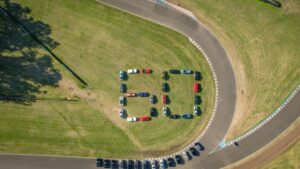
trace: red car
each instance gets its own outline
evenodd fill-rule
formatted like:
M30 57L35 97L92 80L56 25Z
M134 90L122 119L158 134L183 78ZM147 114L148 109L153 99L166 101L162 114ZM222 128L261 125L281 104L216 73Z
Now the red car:
M144 69L143 68L140 72L147 74L151 74L152 72L152 70L148 68Z
M135 93L126 93L125 96L128 97L136 97L138 95Z
M167 104L167 95L163 95L162 98L163 104Z
M143 116L138 119L141 121L150 121L151 118L147 116Z
M195 93L198 93L199 91L199 84L198 83L194 83L194 88L193 88Z

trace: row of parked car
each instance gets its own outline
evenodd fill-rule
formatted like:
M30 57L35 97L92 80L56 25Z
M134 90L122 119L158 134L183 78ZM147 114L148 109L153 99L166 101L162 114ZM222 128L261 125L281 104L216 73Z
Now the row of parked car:
M195 156L200 156L200 152L205 150L204 146L200 143L198 142L196 143L195 143L193 147L191 147L186 151L184 151L180 154L176 154L174 158L173 157L169 157L164 159L156 160L141 160L143 161L137 160L114 160L98 158L96 160L96 166L99 167L109 168L116 169L166 169L170 167L176 167L176 165L180 165L185 164L185 162L190 160Z
M120 80L126 80L128 77L127 73L128 74L136 74L140 73L147 74L151 74L153 71L151 69L147 68L145 69L129 69L126 71L122 70L119 72L119 76Z

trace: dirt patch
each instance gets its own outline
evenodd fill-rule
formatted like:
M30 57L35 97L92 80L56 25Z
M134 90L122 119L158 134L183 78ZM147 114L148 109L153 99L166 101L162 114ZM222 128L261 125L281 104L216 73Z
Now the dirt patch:
M74 82L71 81L66 79L61 79L63 80L59 81L59 87L60 87L68 92L68 98L77 97L85 99L90 99L88 100L95 99L96 97L96 95L91 92L90 91L81 89L77 87L74 83Z

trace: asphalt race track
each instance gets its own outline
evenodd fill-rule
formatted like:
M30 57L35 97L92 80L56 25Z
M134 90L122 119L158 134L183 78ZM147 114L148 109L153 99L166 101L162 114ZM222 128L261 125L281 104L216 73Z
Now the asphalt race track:
M202 24L174 9L161 6L145 0L100 0L103 2L120 9L142 17L175 30L193 39L204 49L211 61L215 70L217 76L219 95L217 102L218 103L215 117L211 125L206 134L202 137L201 142L205 146L205 151L201 152L199 157L196 157L191 161L181 166L177 166L177 168L196 169L204 168L209 169L215 169L223 167L241 159L249 155L262 147L271 141L282 132L298 118L300 114L300 93L297 93L291 102L276 116L264 126L256 132L245 139L239 142L239 147L231 146L216 152L209 154L211 150L215 149L223 138L227 131L232 119L235 107L236 97L236 90L234 74L229 60L225 51L214 35L209 32ZM38 156L8 155L4 154L0 156L0 168L7 169L91 169L96 168L95 163L95 159L85 158L54 157Z

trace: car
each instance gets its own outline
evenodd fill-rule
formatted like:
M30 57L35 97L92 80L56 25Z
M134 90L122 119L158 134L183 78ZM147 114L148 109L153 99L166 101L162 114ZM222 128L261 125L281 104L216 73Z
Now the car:
M96 160L96 166L99 167L103 167L103 160L104 159L98 158Z
M135 163L135 167L133 168L137 169L141 169L142 168L142 164L140 160L136 160Z
M187 161L191 160L191 155L186 151L185 150L182 154L186 161L187 159Z
M163 116L168 116L168 111L169 113L168 109L169 108L165 106L162 108Z
M125 160L121 160L120 163L120 167L123 169L127 169L127 161Z
M104 159L104 168L110 168L111 166L111 160L106 159L105 161Z
M126 84L122 84L124 83L120 84L120 91L121 93L125 93L126 91Z
M192 155L197 156L199 156L199 152L193 147L192 147L189 149L192 154Z
M194 115L197 116L199 115L199 107L198 106L194 106Z
M126 117L126 112L124 108L123 107L120 109L119 116L120 118L125 119Z
M201 80L201 75L199 71L195 71L194 74L194 79L197 80Z
M119 99L119 104L122 106L126 105L125 104L125 97L124 96L120 96Z
M155 104L156 100L156 96L155 95L151 95L150 98L150 102L151 104Z
M176 164L174 159L172 158L168 158L167 161L168 166L167 164L167 166L171 167L175 167Z
M195 105L199 105L200 103L200 96L196 95L194 97L194 103Z
M149 93L147 92L139 92L137 95L140 97L148 97L149 95Z
M169 118L172 119L180 119L181 117L181 116L176 114L174 115L170 115Z
M168 80L169 79L168 72L167 71L163 71L162 76L163 81L164 80Z
M193 89L195 93L198 93L199 91L199 84L198 83L194 83Z
M127 72L129 74L135 74L139 73L138 69L128 69Z
M139 120L139 118L137 117L127 117L127 121L130 122L135 122Z
M185 69L180 70L180 73L183 74L193 74L193 71L191 70Z
M163 95L162 98L162 100L163 104L167 104L167 95Z
M179 70L175 69L171 69L168 71L172 74L180 74L182 72Z
M183 160L181 156L182 155L175 155L175 157L177 164L183 164Z
M141 121L150 121L151 119L151 118L147 116L143 116L138 119Z
M120 80L125 80L126 78L126 72L125 71L121 71L120 70L119 75Z
M157 112L156 108L152 107L150 109L150 116L153 117L157 116Z
M134 161L132 160L128 160L128 169L134 169Z
M168 92L168 88L169 88L167 83L163 82L162 85L162 91L164 92Z
M125 93L125 96L128 97L136 97L138 95L135 93Z
M160 162L160 169L166 169L166 163L164 159L160 159L159 164Z
M118 161L116 160L112 160L111 163L111 167L112 169L116 169L119 168Z
M197 142L196 141L195 146L199 151L204 151L205 148L204 147L201 143Z
M152 70L148 68L144 69L143 70L142 68L141 73L150 74L152 73Z
M143 169L149 169L149 161L145 160L143 160L142 164L143 162L142 166L143 164Z
M156 161L154 160L152 161L151 162L151 168L153 169L157 169L156 165Z
M186 119L192 119L193 117L193 115L188 113L184 113L186 114L182 114L181 117L181 118Z

